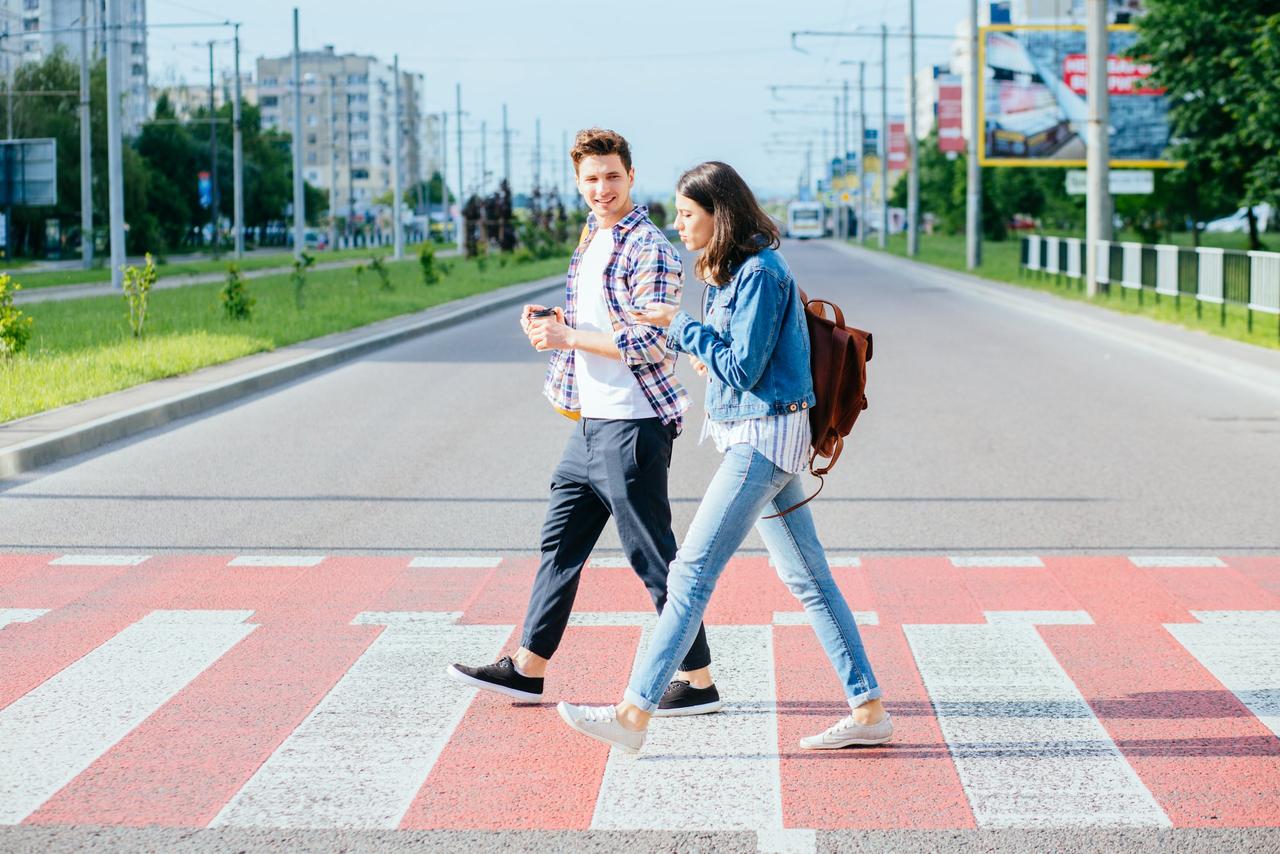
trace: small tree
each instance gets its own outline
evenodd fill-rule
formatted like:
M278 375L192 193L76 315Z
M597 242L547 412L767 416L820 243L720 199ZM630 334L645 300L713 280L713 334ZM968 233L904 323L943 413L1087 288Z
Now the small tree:
M227 319L237 321L251 318L252 308L256 301L249 293L245 281L236 264L229 264L226 283L221 293L222 302Z
M304 251L300 258L296 258L293 263L293 268L290 278L294 288L295 300L296 307L300 310L305 306L306 271L315 263L315 257Z
M33 319L27 316L12 303L15 292L21 289L21 285L12 281L8 273L0 275L0 358L8 358L24 349L30 338Z
M378 276L380 283L380 289L384 291L390 291L394 290L389 271L382 255L375 255L370 257L369 268Z
M153 256L147 252L142 269L132 266L124 268L123 288L129 311L128 317L132 333L135 338L141 337L148 310L149 294L155 284L157 277Z
M441 275L435 261L434 252L429 242L424 242L419 252L419 262L423 284L429 286L440 281Z

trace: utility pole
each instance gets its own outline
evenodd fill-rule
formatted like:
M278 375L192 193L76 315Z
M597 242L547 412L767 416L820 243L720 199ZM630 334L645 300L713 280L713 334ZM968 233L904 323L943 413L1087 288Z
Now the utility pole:
M483 199L486 193L487 186L487 122L482 120L480 124L480 165L479 196Z
M113 288L121 291L123 283L123 268L126 262L124 223L124 195L122 153L121 87L120 72L121 65L120 46L118 42L118 26L120 19L120 4L125 0L106 0L107 31L106 35L107 53L107 109L110 261Z
M441 124L440 143L441 159L440 178L442 222L452 222L449 214L449 204L448 200L449 192L447 184L448 166L448 110L441 112Z
M851 148L849 118L849 83L847 79L843 81L842 89L843 108L842 134L844 141L840 154L843 176L842 196L849 189L848 156ZM848 230L850 206L846 206L842 197L839 205L841 226L841 238L847 240L849 236Z
M561 163L561 173L560 188L558 194L563 205L569 192L567 165L568 165L568 136L567 131L562 131L562 146L559 158Z
M502 129L503 151L503 177L509 188L510 186L510 149L507 106L504 102L502 109L503 122Z
M535 119L535 138L534 161L534 187L535 191L539 189L541 185L541 127L540 118Z
M216 118L214 56L214 41L208 42L209 60L209 113L211 177L210 216L210 246L216 256L219 246L218 234L219 212L217 138L216 134L217 124Z
M982 199L982 176L979 158L979 147L982 143L978 120L979 74L983 72L978 63L978 0L970 0L969 19L969 50L968 63L969 97L968 109L969 129L966 198L966 251L967 269L976 269L981 265L982 247L981 233Z
M1108 260L1099 257L1097 242L1111 238L1109 179L1109 140L1107 134L1109 118L1107 63L1108 59L1107 0L1087 0L1087 108L1088 114L1086 144L1087 148L1086 251L1086 293L1091 299L1097 295L1097 269Z
M293 206L294 232L294 256L296 260L301 260L305 245L305 198L302 167L302 146L303 142L302 129L301 73L299 38L299 8L293 7L293 55L292 59L293 119Z
M337 183L338 179L337 164L338 143L337 128L336 93L336 75L330 75L328 96L329 118L329 159L330 163L329 198L329 247L332 252L337 246Z
M234 71L235 79L232 115L233 125L233 212L235 228L234 251L236 259L244 258L244 205L243 140L241 104L242 99L240 61L239 22L234 27L233 43L234 47Z
M352 124L351 97L344 85L343 95L346 136L347 186L348 206L345 231L351 244L355 243L354 228L355 200L354 188L353 135Z
M859 76L858 80L859 90L859 126L857 148L857 176L859 196L858 241L860 245L865 245L866 241L867 220L867 195L865 177L865 138L866 124L865 101L865 61L859 61Z
M92 268L94 248L93 225L92 169L89 62L89 36L88 0L81 0L80 25L80 41L79 94L80 146L81 234L82 265L85 270Z
M881 104L882 112L881 131L879 143L880 165L881 225L878 238L880 249L886 248L889 225L888 184L888 147L889 125L888 102L888 66L887 45L888 41L887 26L882 23L881 28L882 65Z
M832 208L834 222L833 233L838 238L842 238L843 218L839 196L835 186L836 172L835 162L839 160L842 164L842 119L840 109L840 98L837 94L833 99L833 117L834 121L833 136L833 146L834 154L831 165L831 182L830 193L833 201Z
M455 220L455 227L457 247L460 252L465 248L464 222L462 211L466 196L464 186L462 137L461 85L459 81L456 85L456 128L458 169L458 192L459 212Z
M401 80L398 54L394 54L393 61L394 87L392 132L394 140L393 147L393 256L395 260L404 260L404 240L402 214L403 205L401 179L402 137L402 129Z
M914 258L919 252L919 182L918 143L916 131L917 119L916 33L915 24L915 0L909 0L909 52L909 98L907 126L908 188L907 221L908 237L907 255Z

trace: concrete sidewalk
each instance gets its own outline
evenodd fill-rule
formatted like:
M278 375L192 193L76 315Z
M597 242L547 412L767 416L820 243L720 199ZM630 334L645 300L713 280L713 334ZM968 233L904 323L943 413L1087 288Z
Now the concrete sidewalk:
M14 298L15 305L54 301L60 301L100 296L122 296L109 282L49 286L21 291ZM224 281L227 275L225 271L168 276L161 275L155 286L156 291ZM334 261L316 263L310 270L320 271L351 268L367 262L369 258L354 258ZM243 278L250 280L292 272L291 265L242 271ZM435 256L440 259L455 257L459 254L456 249L438 251Z
M563 277L558 275L531 282L521 283L417 312L209 367L181 376L163 379L0 425L0 480L107 444L247 397L330 368L377 350L493 312L518 306L536 297L563 288Z

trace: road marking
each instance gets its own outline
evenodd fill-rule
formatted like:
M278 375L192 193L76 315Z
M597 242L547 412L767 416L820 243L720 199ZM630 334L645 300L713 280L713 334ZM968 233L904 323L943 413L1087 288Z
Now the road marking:
M615 703L622 695L640 631L634 626L569 627L550 668L555 695L544 698L542 706L514 705L512 699L480 690L401 821L401 829L472 829L585 830L590 826L610 747L582 736L565 725L552 705L558 697L590 705ZM506 644L513 648L519 641L518 630Z
M242 555L234 558L227 565L231 567L313 567L317 566L324 560L324 556L280 555Z
M651 631L658 618L657 612L651 611L639 612L625 611L617 612L575 612L570 615L569 625L583 627L618 626L641 626Z
M811 625L809 618L806 611L774 611L772 624L780 626L787 625ZM852 611L856 625L880 625L879 614L874 611Z
M1209 556L1160 556L1130 556L1129 560L1134 566L1142 568L1182 568L1225 567L1226 565L1220 558Z
M1127 825L1168 826L1170 822L1092 712L1072 680L1061 667L1033 625L909 625L904 628L978 824L985 827L1059 827Z
M150 555L64 555L49 562L49 565L58 566L136 566L149 559Z
M1190 624L1168 624L1164 627L1266 726L1280 738L1280 611L1260 612L1245 611L1233 617L1225 612L1196 612L1196 616L1212 614L1210 621Z
M13 623L29 622L34 620L46 613L48 613L48 609L0 609L0 628Z
M630 568L631 565L629 559L624 557L590 557L587 563L587 568L595 567L598 568Z
M933 624L956 623L976 624L983 620L982 610L966 585L967 572L958 569L943 557L919 557L897 558L873 557L866 561L865 571L876 608L882 621L888 624Z
M828 566L832 568L841 567L847 567L854 568L863 566L859 556L837 554L835 555L827 555L827 560ZM771 555L767 564L772 567L777 566Z
M816 831L809 829L773 829L769 830L757 830L757 851L761 854L813 854L816 850Z
M995 625L1023 624L1028 625L1092 625L1094 621L1086 611L1080 610L1000 610L998 611L985 611L984 615L988 624Z
M782 829L772 628L768 626L735 626L713 625L706 627L717 684L727 703L718 714L674 719L654 719L640 756L627 755L615 750L609 756L592 824L593 829L657 829L674 827L719 830ZM640 650L646 649L648 637L642 639Z
M1275 624L1280 618L1280 611L1262 610L1255 611L1251 610L1229 611L1222 610L1214 611L1205 611L1195 610L1190 613L1202 623L1254 623Z
M396 828L476 692L445 677L445 668L454 661L490 661L511 632L511 626L454 626L458 613L360 614L354 623L386 623L386 628L316 707L214 819L211 825L334 828Z
M455 557L445 556L419 556L412 559L409 564L409 568L494 568L500 564L502 558L494 556L459 556Z
M1000 567L1023 568L1039 568L1045 566L1039 556L951 556L949 559L952 565L958 568L981 568Z
M247 611L202 611L195 620L173 612L156 611L143 618L0 711L0 767L22 771L0 775L0 824L14 824L23 820L255 628L242 622Z

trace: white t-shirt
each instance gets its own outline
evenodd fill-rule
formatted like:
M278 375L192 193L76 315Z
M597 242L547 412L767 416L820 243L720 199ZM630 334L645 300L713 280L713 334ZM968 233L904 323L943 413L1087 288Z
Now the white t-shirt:
M640 387L630 367L617 357L611 358L577 350L573 353L582 417L633 420L655 417L655 412ZM600 228L596 233L582 257L577 273L577 307L576 328L582 331L614 333L604 291L604 272L613 250L613 239L610 229Z

